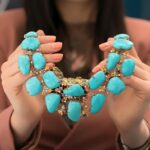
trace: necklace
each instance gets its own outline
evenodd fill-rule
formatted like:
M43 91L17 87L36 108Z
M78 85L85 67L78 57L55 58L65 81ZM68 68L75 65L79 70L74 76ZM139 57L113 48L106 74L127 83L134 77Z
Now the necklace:
M106 100L107 93L109 92L115 95L118 95L124 91L126 87L125 83L121 79L122 76L131 76L133 73L135 68L135 64L134 60L128 58L128 51L133 48L133 43L129 40L129 36L126 34L120 34L115 36L114 39L113 47L108 56L108 60L106 66L95 74L89 79L85 79L80 77L72 78L68 78L64 77L63 73L58 67L48 68L46 66L46 62L44 56L36 50L39 48L40 44L37 33L35 32L29 32L24 36L25 38L21 44L22 49L25 50L25 55L20 56L18 61L18 65L21 72L25 75L32 73L33 77L27 80L26 85L26 89L30 96L35 96L41 94L45 95L45 101L47 109L50 113L58 112L61 116L67 116L71 121L77 122L81 117L86 116L90 113L96 114L100 110ZM92 93L90 104L87 98Z

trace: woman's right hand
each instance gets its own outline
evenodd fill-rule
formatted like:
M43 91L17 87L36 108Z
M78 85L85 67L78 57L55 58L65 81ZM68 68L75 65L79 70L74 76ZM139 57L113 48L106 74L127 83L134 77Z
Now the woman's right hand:
M25 76L19 71L18 64L18 58L19 56L24 54L23 50L21 50L20 45L9 57L7 61L3 64L1 68L2 72L1 76L2 80L2 84L4 91L8 98L12 106L14 111L13 111L11 119L11 124L16 140L17 145L23 144L29 137L38 123L40 119L44 109L44 97L40 95L38 96L33 97L29 96L25 88L25 84L26 80L30 78L32 74ZM62 60L63 56L63 54L57 53L56 52L60 51L62 47L62 43L60 42L55 42L57 37L53 36L45 36L43 31L39 30L38 33L38 38L41 44L39 49L44 55L46 59L47 63L46 65L50 67L54 66L54 63L56 63Z

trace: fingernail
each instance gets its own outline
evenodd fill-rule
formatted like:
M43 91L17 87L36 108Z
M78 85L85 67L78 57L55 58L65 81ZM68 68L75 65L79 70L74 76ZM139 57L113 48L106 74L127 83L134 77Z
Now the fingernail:
M95 68L91 70L93 71L92 72L94 73L95 72Z
M63 54L60 55L61 59L63 58Z
M37 52L40 52L42 50L39 48L38 47Z
M100 49L104 50L108 47L112 45L112 42L110 40L109 42L103 43L99 45Z
M56 36L52 35L51 38L53 38L53 40L56 40Z
M126 82L132 77L122 77L122 79Z
M98 71L99 69L100 68L96 67L92 69L93 74L94 73Z
M57 43L52 43L52 47L58 49L62 47L62 42L55 42Z
M59 55L55 58L58 60L59 60L63 58L63 54L57 54Z

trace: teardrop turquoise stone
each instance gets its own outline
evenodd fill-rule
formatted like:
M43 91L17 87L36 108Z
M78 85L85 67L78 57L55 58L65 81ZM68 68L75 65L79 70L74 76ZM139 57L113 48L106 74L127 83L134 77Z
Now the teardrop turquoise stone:
M36 32L32 31L29 32L24 35L24 38L34 37L37 38L38 36L38 34Z
M30 72L30 60L28 56L26 55L21 55L23 56L19 56L18 61L18 65L19 69L23 75L28 75Z
M115 41L117 39L129 39L130 38L128 34L119 34L115 36L114 37Z
M61 85L60 84L58 77L53 73L55 72L49 71L48 71L43 74L43 78L44 82L48 88L53 89L57 88Z
M115 68L117 64L120 60L120 55L116 53L110 53L108 56L108 60L107 64L106 69L110 71L111 70L115 69Z
M38 52L37 52L33 54L32 58L33 64L35 69L40 70L44 68L46 64L46 60L42 54Z
M133 75L133 73L135 69L135 61L132 59L128 59L124 60L124 62L122 64L121 69L121 73L125 76L129 76Z
M79 84L75 84L73 85L72 85L63 91L64 95L69 96L84 96L85 94L84 90Z
M69 119L75 122L79 121L80 120L81 112L81 104L79 102L75 101L70 101L68 105L67 115Z
M107 85L107 91L115 95L118 95L124 91L126 87L124 82L118 77L114 77L110 79Z
M91 103L91 107L90 112L93 114L95 114L101 110L106 100L106 95L102 94L97 94L93 96L92 95Z
M37 77L33 77L29 79L26 81L26 86L27 92L28 92L30 96L35 96L41 93L43 87L42 86L42 85Z
M29 37L31 38L27 38L23 40L21 44L21 48L24 50L30 50L35 51L39 48L40 44L39 40L37 38Z
M129 50L133 47L133 43L131 41L123 39L116 39L113 44L113 47L118 50Z
M61 98L59 94L53 93L46 95L45 99L46 105L48 112L53 113L56 111L60 103Z
M98 72L90 78L89 83L89 85L90 89L94 90L98 88L102 85L103 85L104 81L105 83L106 77L106 76L104 72L102 71L100 71Z

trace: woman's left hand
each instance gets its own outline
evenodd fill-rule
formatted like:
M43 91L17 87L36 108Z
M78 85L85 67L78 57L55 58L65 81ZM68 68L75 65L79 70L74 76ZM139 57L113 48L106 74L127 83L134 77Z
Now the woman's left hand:
M117 127L123 138L126 144L127 143L132 147L137 147L143 144L147 139L149 135L148 129L146 125L144 120L146 112L148 111L148 106L150 102L150 67L142 62L139 58L137 54L135 49L134 48L130 50L130 54L129 57L135 60L136 65L134 73L131 77L124 77L122 78L125 83L126 83L127 87L125 91L121 94L119 96L115 96L109 93L108 92L107 99L107 104L109 113L112 119ZM105 52L106 55L112 48L113 39L111 38L109 41L100 45L101 50ZM93 70L94 73L102 69L106 63L107 62L105 59L104 61L97 65Z

